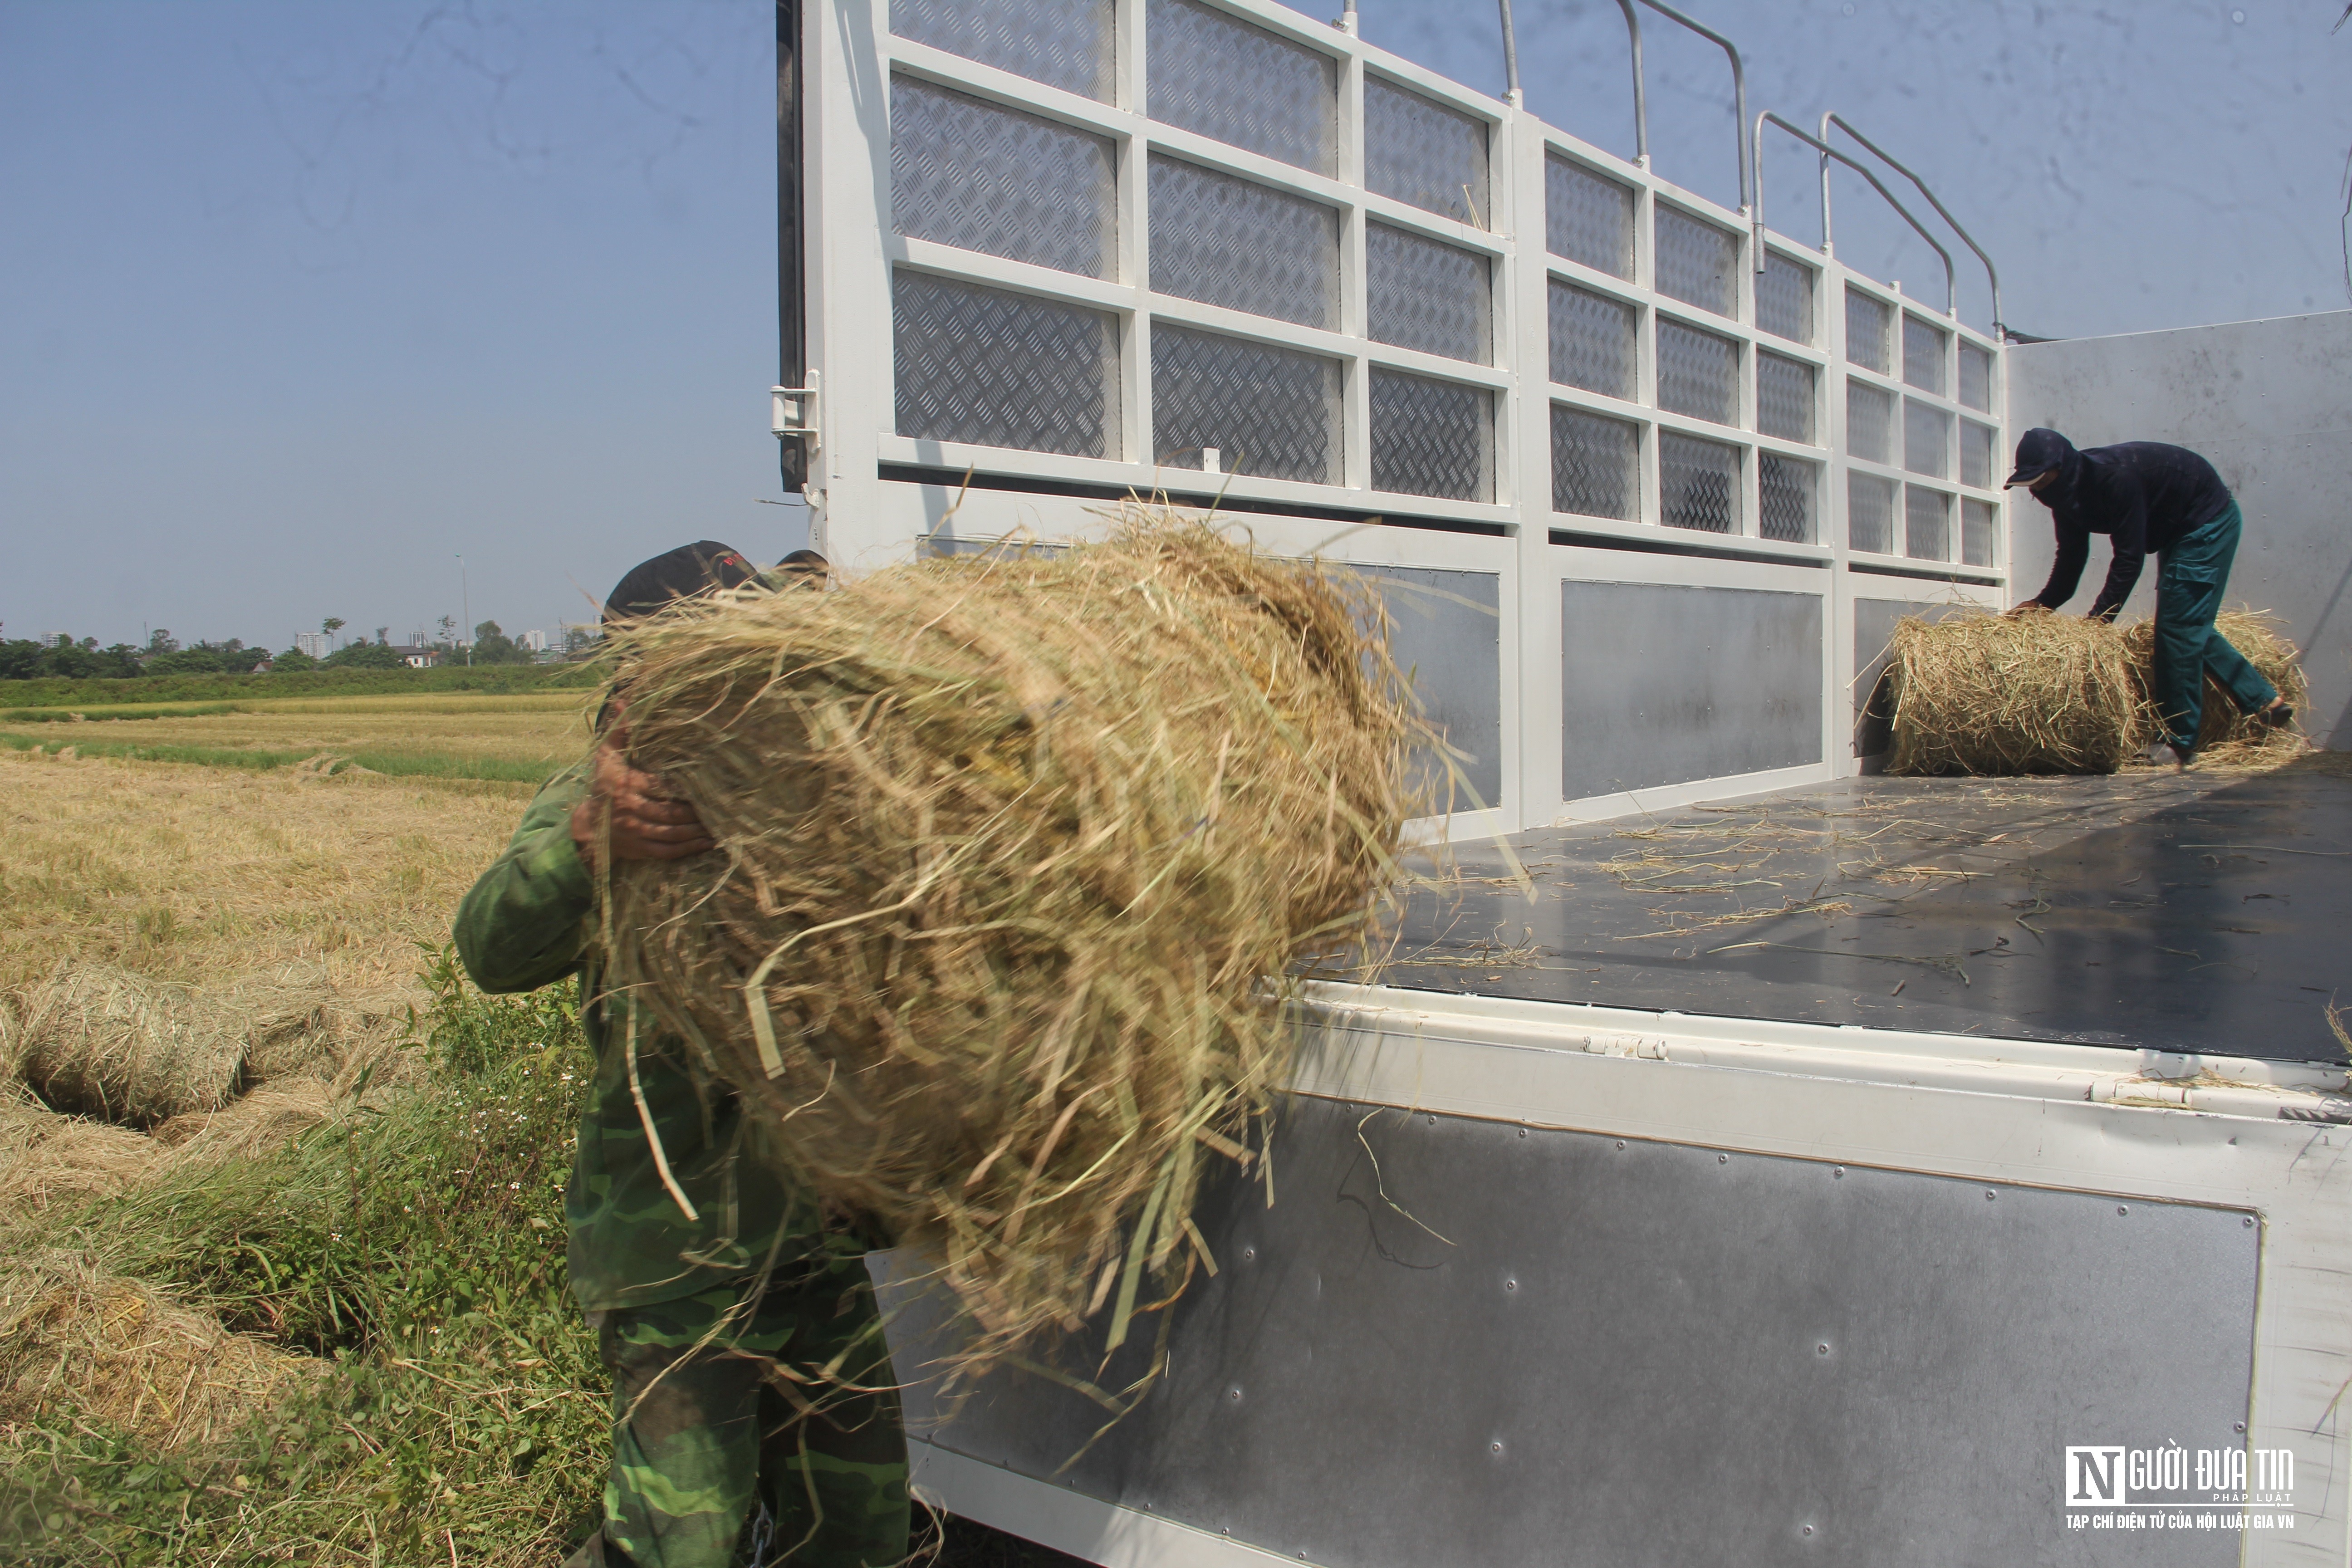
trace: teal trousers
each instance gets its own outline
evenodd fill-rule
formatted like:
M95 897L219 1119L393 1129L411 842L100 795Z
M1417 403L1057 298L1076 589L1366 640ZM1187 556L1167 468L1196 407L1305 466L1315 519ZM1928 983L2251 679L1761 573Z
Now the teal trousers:
M2210 672L2242 711L2251 713L2267 706L2279 693L2214 627L2242 531L2242 513L2234 500L2221 514L2178 540L2160 558L2154 646L2154 691L2168 739L2176 748L2194 749L2202 716L2205 678Z

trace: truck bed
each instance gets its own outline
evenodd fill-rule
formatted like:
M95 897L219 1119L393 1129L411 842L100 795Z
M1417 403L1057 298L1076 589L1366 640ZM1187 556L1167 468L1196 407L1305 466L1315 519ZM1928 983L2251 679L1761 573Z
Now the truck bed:
M2335 1063L2347 1055L2326 1012L2340 987L2352 993L2352 757L2316 752L2270 773L2140 769L2113 776L1987 780L1862 778L1617 820L1459 843L1421 857L1381 979L1386 984L1429 991L1740 1017Z

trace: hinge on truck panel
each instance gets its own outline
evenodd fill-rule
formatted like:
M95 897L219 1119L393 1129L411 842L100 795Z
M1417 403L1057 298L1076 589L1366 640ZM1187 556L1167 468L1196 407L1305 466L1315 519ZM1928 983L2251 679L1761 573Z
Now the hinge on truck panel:
M772 430L780 438L795 437L803 441L810 451L814 451L817 443L817 372L808 373L808 385L793 388L778 385L772 387Z

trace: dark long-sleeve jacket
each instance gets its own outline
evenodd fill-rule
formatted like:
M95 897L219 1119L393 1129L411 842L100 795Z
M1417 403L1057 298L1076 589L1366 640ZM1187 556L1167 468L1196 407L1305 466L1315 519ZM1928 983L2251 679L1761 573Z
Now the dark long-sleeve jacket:
M2147 552L2161 552L2190 531L2220 516L2232 501L2230 491L2210 462L2188 448L2156 442L2130 442L2079 450L2067 446L2056 480L2033 495L2051 509L2058 544L2051 577L2032 601L2055 610L2074 595L2087 560L2089 535L2103 532L2111 538L2113 559L2106 580L2089 613L2111 619L2135 587Z
M821 1234L814 1205L786 1188L730 1090L695 1073L681 1043L658 1032L648 1013L638 1012L634 1037L637 1091L631 1090L629 1002L599 996L593 925L594 886L570 835L570 815L586 792L586 763L555 776L535 796L508 847L462 900L452 934L461 960L478 984L489 993L519 993L577 976L583 1021L597 1062L566 1197L571 1283L584 1310L648 1306L732 1284L766 1263L781 1233L777 1262L795 1263ZM673 1179L698 1213L689 1219L663 1183L645 1127L650 1121Z

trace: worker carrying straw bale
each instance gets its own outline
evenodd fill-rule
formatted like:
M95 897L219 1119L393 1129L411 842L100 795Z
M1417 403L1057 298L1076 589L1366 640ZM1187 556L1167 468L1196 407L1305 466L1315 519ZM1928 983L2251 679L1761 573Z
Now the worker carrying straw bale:
M1252 1159L1247 1116L1282 1075L1286 1039L1268 984L1300 953L1359 935L1375 889L1390 880L1405 817L1404 752L1427 740L1378 637L1379 609L1349 577L1265 559L1199 526L1133 521L1104 544L902 564L827 594L773 591L717 548L660 570L661 598L623 595L616 688L593 758L550 783L459 915L458 948L485 988L517 991L577 973L600 1064L569 1198L575 1291L598 1318L615 1386L615 1468L602 1538L629 1552L691 1528L731 1547L752 1493L662 1468L690 1464L674 1401L635 1394L686 1382L729 1452L761 1447L760 1388L794 1391L783 1453L821 1452L822 1467L744 1463L788 1532L808 1527L845 1560L895 1561L905 1548L904 1454L890 1368L860 1256L868 1245L909 1244L929 1257L970 1319L974 1367L1041 1331L1099 1321L1116 1341L1135 1311L1172 1296L1205 1253L1190 1205L1208 1163ZM710 1500L685 1522L665 1510L681 1489Z
M2293 720L2293 705L2214 626L2243 524L2240 507L2211 465L2193 450L2160 443L2133 442L2078 450L2060 432L2037 426L2021 437L2007 488L2024 486L2051 510L2058 542L2052 574L2043 589L2009 612L2021 616L2055 611L2074 595L2086 561L2091 532L2109 534L2114 553L2110 571L2088 614L2095 620L2111 623L2136 584L2148 551L2159 556L2158 600L2152 632L2151 690L2164 746L2184 770L2199 746L2206 676L2210 672L2242 713L2281 730Z

